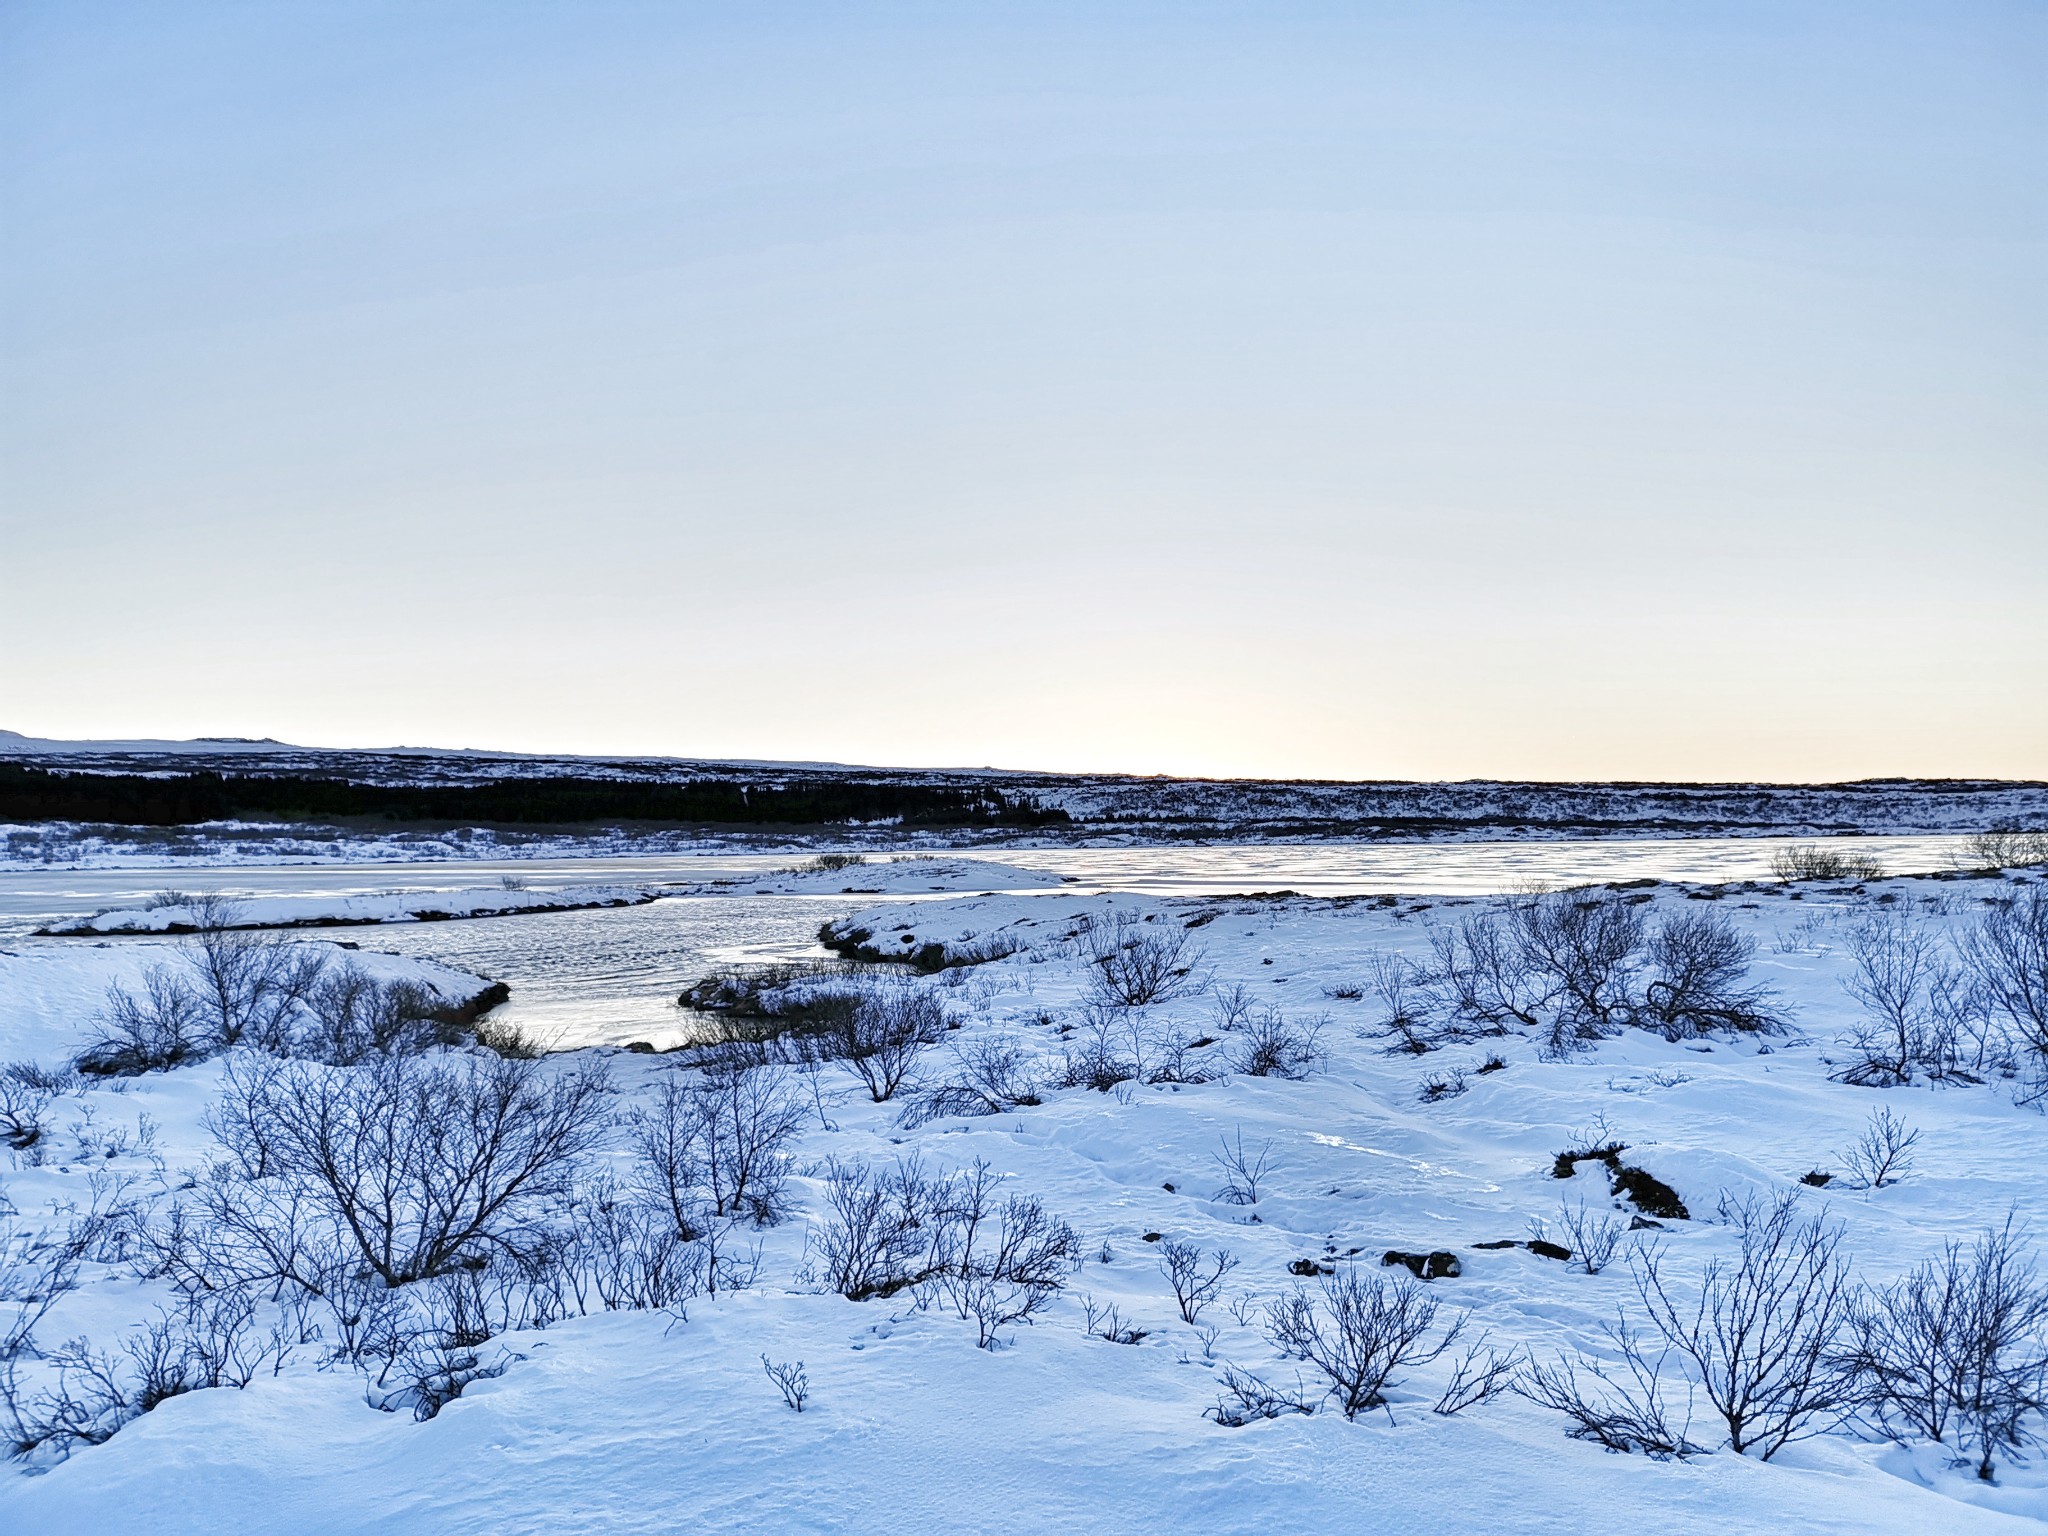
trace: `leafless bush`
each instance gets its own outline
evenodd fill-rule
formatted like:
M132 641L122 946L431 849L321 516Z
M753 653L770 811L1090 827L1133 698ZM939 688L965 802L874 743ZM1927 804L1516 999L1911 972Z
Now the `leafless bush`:
M1956 863L1959 868L1971 871L2022 868L2048 863L2048 831L1995 830L1975 834L1966 841L1964 854Z
M0 1226L0 1363L32 1351L34 1330L57 1301L77 1288L82 1266L88 1261L125 1263L136 1220L135 1207L126 1182L94 1175L89 1182L90 1198L85 1210L72 1210L59 1227Z
M79 1071L99 1076L126 1076L173 1067L205 1055L207 1047L199 999L188 983L168 966L154 964L145 971L141 996L118 984L111 988L93 1040L76 1060Z
M1240 1127L1228 1138L1219 1141L1219 1149L1213 1156L1225 1180L1213 1198L1237 1205L1249 1206L1258 1204L1262 1184L1270 1169L1272 1143L1269 1138L1253 1150L1245 1147Z
M1887 1106L1882 1106L1871 1115L1869 1123L1856 1144L1846 1152L1838 1154L1850 1174L1853 1187L1865 1189L1880 1189L1897 1182L1909 1172L1913 1165L1912 1150L1920 1138L1920 1131L1911 1128Z
M216 895L206 895L187 904L194 916L195 935L186 953L210 1037L209 1046L230 1047L247 1040L262 1049L277 1050L287 1038L302 1004L321 975L324 957L320 950L273 935L238 929L243 909Z
M950 1075L915 1094L902 1116L906 1126L950 1116L982 1116L1040 1104L1039 1082L1026 1053L1013 1039L1001 1036L977 1036L951 1048L955 1067Z
M786 1405L796 1413L802 1413L809 1394L809 1385L803 1361L774 1363L764 1352L761 1357L764 1372L779 1390Z
M1080 1240L1071 1226L1046 1212L1037 1197L1010 1195L997 1205L994 1196L997 1178L987 1164L979 1161L939 1186L929 1270L933 1287L962 1319L975 1322L979 1347L995 1348L1004 1329L1028 1321L1055 1298L1080 1260Z
M1989 1480L1999 1453L2017 1457L2039 1437L2040 1416L2048 1409L2048 1292L2032 1254L2022 1248L2009 1218L2002 1228L1986 1230L1967 1250L1952 1241L1941 1254L1890 1285L1861 1293L1852 1306L1848 1365L1862 1385L1858 1403L1866 1420L1894 1441L1918 1437L1955 1447L1974 1460L1978 1477Z
M1639 1021L1675 1040L1725 1029L1746 1033L1772 1030L1780 1025L1767 989L1743 985L1756 945L1723 915L1702 908L1664 918L1650 935L1648 947L1650 978L1643 992Z
M759 1225L773 1224L785 1214L788 1199L785 1148L803 1125L808 1113L795 1086L778 1069L764 1068L753 1071L709 1074L694 1083L668 1078L659 1085L653 1105L634 1114L631 1123L638 1159L633 1177L648 1200L667 1213L678 1232L693 1240L712 1234L718 1223L744 1217Z
M1667 1284L1659 1248L1636 1248L1629 1261L1636 1288L1659 1335L1690 1365L1706 1398L1723 1421L1731 1448L1741 1455L1756 1449L1766 1461L1787 1444L1820 1431L1846 1411L1853 1399L1853 1379L1840 1366L1840 1347L1851 1294L1847 1265L1838 1253L1843 1232L1822 1217L1800 1220L1796 1195L1767 1201L1754 1196L1738 1201L1723 1197L1719 1215L1737 1229L1738 1255L1732 1264L1717 1258L1707 1265L1697 1297L1686 1302Z
M1324 1061L1320 1038L1325 1021L1320 1018L1289 1020L1276 1009L1263 1009L1240 1030L1234 1038L1226 1058L1231 1070L1244 1075L1302 1080L1312 1075Z
M1953 1017L1958 983L1933 932L1906 910L1873 913L1848 931L1847 948L1856 968L1843 981L1844 988L1862 1007L1866 1016L1852 1037L1857 1059L1842 1074L1843 1080L1868 1087L1906 1083L1923 1067L1938 1076L1955 1066Z
M436 1020L440 1000L424 987L408 982L382 982L355 965L345 964L328 972L305 992L305 1024L294 1035L290 1049L294 1055L335 1065L355 1065L376 1056L423 1051L433 1046L455 1043L455 1031Z
M376 1380L369 1395L372 1405L388 1412L408 1408L416 1422L430 1420L477 1381L496 1378L504 1373L514 1358L502 1348L487 1348L495 1334L489 1322L477 1314L474 1290L461 1284L456 1276L444 1276L427 1288L417 1319L397 1334L397 1351Z
M195 1297L132 1332L119 1352L100 1351L86 1338L73 1338L46 1356L46 1368L32 1382L15 1356L0 1362L0 1431L13 1458L45 1457L59 1461L79 1447L104 1443L124 1426L173 1397L197 1390L246 1386L267 1361L279 1362L286 1346L276 1334L260 1339L253 1328L254 1303L243 1295Z
M1862 881L1883 879L1886 873L1873 856L1859 851L1807 844L1791 846L1775 851L1771 859L1772 872L1779 880L1788 882L1809 880Z
M1321 1399L1311 1399L1298 1377L1292 1392L1275 1386L1250 1372L1226 1365L1223 1377L1224 1390L1215 1406L1205 1412L1205 1416L1224 1427L1242 1427L1255 1422L1277 1418L1285 1414L1311 1414Z
M547 1076L533 1063L467 1056L437 1063L400 1055L360 1068L333 1069L292 1062L229 1081L215 1127L230 1151L245 1157L248 1137L256 1140L267 1176L311 1203L352 1242L366 1264L389 1286L429 1277L501 1252L516 1257L531 1249L544 1208L570 1189L575 1159L595 1143L602 1129L606 1080L600 1067Z
M1545 1008L1549 1015L1545 1045L1554 1054L1610 1033L1631 1018L1633 972L1644 941L1642 918L1634 905L1611 896L1567 890L1533 896L1510 905L1509 918L1528 965L1546 984Z
M1241 983L1233 983L1227 988L1218 988L1212 997L1212 1014L1215 1034L1224 1036L1249 1024L1255 1010L1255 1001L1250 991Z
M1455 928L1435 928L1430 934L1433 962L1422 978L1441 1021L1438 1040L1461 1040L1523 1028L1536 1029L1546 990L1523 947L1501 914L1479 913L1465 917Z
M920 1163L912 1158L883 1173L856 1163L830 1163L825 1178L826 1218L813 1235L825 1285L838 1294L855 1301L890 1296L924 1281L930 1274L929 1252L939 1200Z
M577 1310L588 1310L583 1286L604 1310L664 1310L676 1308L702 1292L739 1288L745 1283L746 1261L734 1262L711 1219L688 1231L677 1225L672 1205L648 1200L646 1184L621 1189L601 1177L580 1187L560 1239L558 1263L577 1290Z
M933 995L910 985L882 985L858 995L851 1006L827 1026L826 1036L835 1054L842 1058L866 1088L873 1102L884 1102L894 1097L924 1049L944 1038L949 1022L945 1009Z
M1088 1004L1073 1039L1063 1047L1063 1068L1059 1081L1063 1087L1084 1087L1105 1093L1123 1083L1141 1079L1144 1070L1145 1021L1130 1010L1099 1003Z
M1564 1240L1562 1245L1570 1249L1575 1264L1587 1275L1599 1274L1611 1261L1629 1228L1613 1211L1592 1209L1582 1201L1560 1201L1558 1216L1559 1234ZM1532 1225L1532 1235L1539 1239L1546 1237L1540 1223Z
M1960 944L1964 962L1986 1007L2037 1055L2048 1056L2048 896L2039 884L2024 895L1992 902L1974 926L1963 933Z
M1371 988L1385 1015L1376 1028L1393 1042L1390 1050L1421 1055L1441 1044L1442 1022L1437 1009L1429 972L1400 955L1382 952L1371 955L1367 962ZM1452 944L1452 963L1463 957L1454 938Z
M14 1152L27 1152L43 1141L47 1132L46 1117L58 1090L54 1079L30 1063L12 1063L0 1068L0 1141Z
M1269 1307L1268 1331L1274 1343L1288 1355L1311 1364L1329 1380L1328 1396L1334 1397L1347 1418L1385 1403L1385 1392L1400 1370L1434 1360L1452 1345L1462 1330L1462 1319L1435 1334L1439 1303L1407 1275L1392 1279L1381 1273L1353 1271L1320 1279L1318 1296L1299 1287Z
M475 1045L506 1059L533 1061L541 1060L547 1053L546 1048L517 1025L503 1019L488 1016L477 1019L470 1030ZM438 1038L451 1043L456 1031L444 1028Z
M1092 1297L1083 1296L1086 1331L1092 1336L1120 1345L1137 1345L1148 1336L1148 1331L1126 1322L1115 1305L1098 1306Z
M1444 1390L1433 1407L1433 1412L1448 1417L1482 1404L1512 1389L1525 1359L1519 1347L1504 1351L1492 1345L1483 1337L1470 1345L1454 1367Z
M1692 1382L1673 1364L1674 1347L1667 1342L1653 1354L1643 1337L1621 1319L1609 1328L1609 1338L1620 1361L1613 1368L1590 1356L1559 1353L1548 1363L1532 1362L1513 1388L1536 1404L1566 1416L1567 1434L1619 1453L1642 1453L1655 1459L1684 1458L1704 1450L1690 1439L1693 1402ZM1683 1381L1687 1390L1682 1405L1671 1397L1674 1378Z
M1099 1001L1114 1007L1136 1008L1166 1001L1191 989L1194 969L1202 955L1194 946L1188 929L1176 923L1148 923L1134 914L1118 913L1110 924L1094 923L1085 934L1094 990Z
M1445 1071L1431 1073L1425 1080L1418 1091L1419 1100L1426 1103L1435 1103L1459 1096L1469 1091L1469 1083L1466 1072L1461 1068L1452 1068Z
M1220 1293L1225 1279L1239 1261L1225 1249L1216 1249L1205 1265L1202 1249L1195 1244L1169 1239L1160 1246L1160 1269L1168 1280L1183 1320L1190 1325L1198 1324L1200 1314Z

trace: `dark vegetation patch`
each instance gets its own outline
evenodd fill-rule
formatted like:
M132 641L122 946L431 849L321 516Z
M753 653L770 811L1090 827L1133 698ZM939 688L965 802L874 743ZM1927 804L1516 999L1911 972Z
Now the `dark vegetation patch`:
M1689 1221L1689 1213L1674 1189L1646 1171L1622 1162L1620 1154L1626 1150L1626 1144L1611 1140L1603 1145L1560 1151L1553 1163L1553 1177L1573 1178L1578 1163L1591 1160L1602 1164L1609 1174L1611 1193L1627 1199L1646 1216Z
M763 784L708 778L676 783L581 777L505 778L464 785L380 784L327 775L175 773L160 776L62 771L0 763L0 822L68 821L143 826L178 826L225 820L315 821L361 819L406 823L578 825L595 822L797 826L881 822L906 826L1044 826L1069 822L1066 811L988 787L851 781Z

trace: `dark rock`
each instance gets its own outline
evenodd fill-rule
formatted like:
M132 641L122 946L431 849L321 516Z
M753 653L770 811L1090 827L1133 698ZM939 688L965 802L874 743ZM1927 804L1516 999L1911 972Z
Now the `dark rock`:
M1571 1251L1563 1246L1536 1238L1527 1244L1529 1251L1540 1257L1561 1261L1568 1261L1571 1257Z
M1427 1253L1413 1253L1390 1249L1382 1255L1381 1266L1403 1265L1417 1278L1425 1280L1456 1277L1462 1274L1462 1267L1455 1253L1440 1250Z
M1518 1240L1510 1239L1503 1239L1476 1243L1471 1246L1478 1250L1501 1250L1522 1246Z
M1814 1170L1802 1176L1800 1182L1805 1185L1813 1187L1824 1187L1831 1183L1834 1176L1829 1172L1818 1170Z
M1334 1264L1308 1258L1294 1260L1288 1267L1289 1273L1295 1276L1305 1278L1335 1274Z

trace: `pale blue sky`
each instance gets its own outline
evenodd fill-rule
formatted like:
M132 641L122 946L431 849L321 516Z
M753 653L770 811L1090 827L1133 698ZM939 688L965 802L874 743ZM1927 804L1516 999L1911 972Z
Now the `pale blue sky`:
M537 4L11 4L0 8L0 342L0 726L46 735L266 734L304 741L1359 777L1831 777L1890 773L2048 775L2048 10L2035 3L864 6Z

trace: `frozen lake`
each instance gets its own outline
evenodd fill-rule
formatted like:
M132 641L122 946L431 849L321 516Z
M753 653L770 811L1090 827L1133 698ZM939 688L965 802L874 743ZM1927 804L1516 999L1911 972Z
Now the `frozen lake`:
M670 896L644 906L341 930L329 935L370 948L439 960L509 983L513 997L500 1016L556 1046L678 1039L685 1021L674 1004L678 991L710 970L735 963L824 957L815 939L821 923L874 903L871 895L753 895L746 877L791 867L801 855L708 855L253 867L89 870L41 868L0 872L0 944L85 942L28 939L29 931L47 920L137 904L168 883L240 896L333 896L475 888L511 876L538 890L735 880L728 894ZM1076 893L1124 891L1161 896L1204 896L1288 889L1309 895L1506 893L1534 886L1645 878L1705 882L1768 878L1773 853L1802 839L1623 840L983 849L966 855L1061 875ZM1951 868L1966 839L1954 836L1828 838L1826 847L1869 854L1892 874Z

